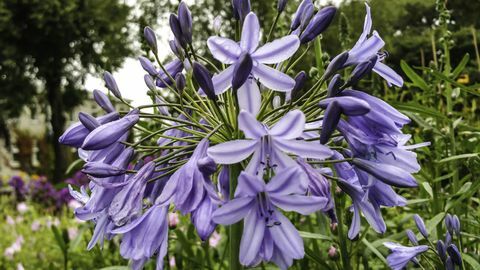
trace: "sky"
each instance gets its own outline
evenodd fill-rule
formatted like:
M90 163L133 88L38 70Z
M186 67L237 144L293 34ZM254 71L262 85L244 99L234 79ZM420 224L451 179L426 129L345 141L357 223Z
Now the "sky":
M138 58L127 58L120 69L112 73L116 80L123 97L132 101L132 105L135 106L151 103L151 99L147 96L146 92L148 91L143 79L145 73L137 59ZM168 48L165 50L159 50L160 59L163 59L170 51L167 41L173 37L167 25L156 30L157 37L169 37L165 39L158 40L159 44L158 43L159 48ZM97 89L105 92L106 90L104 83L101 78L101 74L89 74L86 79L85 87L89 92ZM333 2L338 5L342 0L334 0ZM186 3L190 5L195 1L191 0ZM134 0L130 0L126 2L133 4ZM324 4L328 0L324 0L319 3Z

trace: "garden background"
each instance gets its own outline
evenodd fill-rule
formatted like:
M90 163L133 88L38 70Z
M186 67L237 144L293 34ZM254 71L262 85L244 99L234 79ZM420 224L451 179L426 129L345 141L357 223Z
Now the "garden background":
M95 116L100 112L91 102L92 91L96 88L106 91L99 78L104 71L111 71L118 79L120 88L129 93L125 96L135 104L148 100L147 87L133 78L135 73L142 74L141 67L136 58L148 55L148 47L143 38L143 28L148 25L158 30L160 55L166 60L172 57L168 43L172 35L168 26L168 16L178 5L177 1L153 0L128 1L106 0L2 0L0 7L0 269L123 269L129 263L118 254L119 239L105 243L103 250L97 247L87 252L86 247L93 231L93 225L74 218L73 209L79 205L68 193L67 184L78 187L88 182L75 153L58 143L58 138L77 117L78 111L85 111ZM355 269L386 269L385 259L389 250L381 245L388 240L406 243L405 230L414 227L413 214L421 214L429 232L441 237L444 230L443 221L447 213L456 214L461 220L465 269L480 269L480 212L479 207L480 175L480 59L478 46L480 1L373 0L368 2L372 9L374 29L379 31L386 43L387 63L403 76L406 82L402 88L390 87L375 74L364 80L358 88L374 90L373 94L383 99L414 120L405 129L413 135L411 143L431 142L430 146L417 151L422 170L415 176L419 183L418 189L400 192L408 201L405 208L389 208L382 212L388 227L387 233L380 235L365 227L361 238L351 242L348 247ZM224 267L225 245L224 231L215 232L207 243L202 243L186 220L170 214L169 221L172 235L166 267L173 269L220 269ZM296 65L295 70L305 70L313 78L318 72L317 67L327 66L332 57L351 47L362 30L365 13L364 1L316 1L317 7L333 4L338 7L337 16L320 40L323 53L320 61L312 54ZM211 58L206 48L205 40L214 33L214 17L222 17L221 33L230 33L233 26L230 1L208 0L187 1L194 17L193 33L198 55ZM293 265L295 269L333 269L340 264L335 235L325 226L300 233L306 242L321 252L307 251L307 256ZM276 16L276 1L252 1L252 9L258 14L263 29L269 29ZM291 0L277 25L282 29L287 29L298 2ZM146 269L155 269L152 261ZM173 101L173 95L164 97Z

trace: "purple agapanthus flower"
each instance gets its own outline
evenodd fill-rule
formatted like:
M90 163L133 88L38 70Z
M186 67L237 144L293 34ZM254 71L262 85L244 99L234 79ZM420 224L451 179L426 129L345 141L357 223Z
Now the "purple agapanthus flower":
M366 13L363 31L355 45L348 51L348 58L344 66L352 65L356 65L369 60L375 55L379 56L372 70L385 79L389 85L392 84L400 87L403 85L403 81L402 77L389 67L382 62L386 55L378 51L384 47L385 43L376 31L373 31L373 35L369 37L367 36L371 33L372 23L370 8L366 3Z
M266 65L279 63L287 59L293 55L300 45L299 38L295 35L290 35L273 41L258 48L260 40L260 27L258 19L254 13L250 12L245 18L243 25L242 34L240 44L234 41L223 37L215 36L208 39L207 44L214 58L225 64L230 65L227 69L213 76L213 81L215 92L218 95L226 91L232 85L232 81L236 67L246 54L250 55L252 63L251 70L246 71L242 70L238 72L244 72L251 73L252 77L259 80L266 87L276 91L287 92L293 89L295 82L291 77ZM255 80L248 80L238 90L238 94L239 100L247 100L252 103L254 103L253 108L259 108L260 103L258 86L256 85ZM241 104L243 109L247 109ZM251 112L256 114L256 110Z
M317 142L310 142L296 139L302 135L305 124L305 115L299 110L293 110L288 113L274 125L270 129L256 119L253 115L246 111L241 111L238 117L239 128L244 132L246 139L230 141L217 145L213 146L208 149L208 154L216 163L223 164L235 164L247 158L253 154L252 158L246 170L249 173L262 175L265 168L283 168L297 165L293 159L289 157L286 153L291 153L304 158L324 159L332 156L332 151L327 147L322 145Z
M243 172L240 175L234 198L213 213L213 222L226 225L233 224L244 218L244 227L240 247L240 261L243 265L250 266L256 265L263 261L273 261L282 269L287 269L292 263L294 259L301 259L304 255L303 240L291 222L280 212L278 208L288 211L294 211L306 215L324 208L327 202L326 198L304 195L306 190L300 183L307 181L304 174L299 167L291 167L279 171L266 185L260 177Z
M405 268L410 261L416 261L415 257L424 252L428 250L428 246L424 245L421 245L413 247L409 247L403 246L399 244L391 242L386 242L383 244L393 252L387 257L387 262L392 270L401 270Z

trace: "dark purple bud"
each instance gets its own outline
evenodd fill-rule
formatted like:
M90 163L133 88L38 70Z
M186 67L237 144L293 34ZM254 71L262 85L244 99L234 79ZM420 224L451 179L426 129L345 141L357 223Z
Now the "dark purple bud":
M454 215L452 221L452 223L453 231L458 235L456 236L460 236L461 228L460 221L457 215Z
M176 85L177 89L181 95L186 85L186 81L185 77L182 73L178 73L175 77Z
M449 234L451 233L447 231L445 235L445 243L447 246L451 244L452 242L452 234Z
M145 74L144 77L144 81L146 85L150 90L154 91L156 90L156 86L151 76L147 74Z
M447 251L454 264L461 266L462 264L462 259L461 254L456 245L452 244L451 244L447 247Z
M452 224L453 220L452 222L453 217L449 214L447 214L444 221L445 223L446 229L451 233L449 234L453 234L453 228Z
M105 111L108 113L114 112L115 110L114 106L113 105L107 96L102 92L98 90L94 90L93 93L94 99L99 106Z
M322 128L320 136L320 143L322 144L326 144L331 136L335 130L340 119L341 113L341 108L338 102L334 100L328 106L325 112L323 120Z
M327 98L319 102L319 107L326 109L331 102L336 101L340 107L342 113L348 116L357 116L366 114L371 111L370 105L366 102L362 100L357 98L344 96L339 97Z
M346 51L342 53L333 58L330 62L325 71L325 72L322 77L323 79L327 79L331 76L336 72L344 67L345 64L348 59L349 55L348 51Z
M202 158L197 161L197 165L200 171L204 174L208 176L211 175L216 172L217 168L217 165L212 158L211 158L207 156L203 158Z
M314 13L314 5L312 4L310 4L305 7L301 16L301 22L299 31L300 30L305 29L306 25L307 26L311 19Z
M230 186L230 181L229 168L227 165L223 165L220 172L218 176L218 184L217 182L218 189L222 196L224 200L228 201L229 199L230 194L229 190Z
M179 6L178 9L178 18L183 36L187 43L192 43L192 20L191 13L186 3L182 1Z
M77 148L80 148L84 141L87 136L90 132L80 121L76 123L71 125L64 133L59 139L59 143ZM113 112L97 118L97 119L100 124L104 124L118 119L119 117L118 112Z
M428 233L426 227L422 218L417 214L416 213L413 217L417 228L424 238L427 239L428 237Z
M80 112L78 116L79 117L79 121L89 130L91 131L95 129L101 125L97 120L97 119L92 116L91 115L86 113Z
M174 14L171 14L169 20L170 27L172 32L174 35L176 40L178 41L182 48L186 49L187 47L187 43L182 32L180 24L178 17Z
M212 221L213 212L219 207L215 204L214 204L208 195L206 194L198 206L191 214L191 221L195 227L197 232L199 236L202 241L206 241L210 236L216 228L217 224Z
M408 172L396 166L383 163L376 162L371 160L367 160L358 158L353 158L352 162L355 166L377 178L379 180L389 185L397 187L402 187L406 188L411 187L417 187L418 184L413 176ZM423 231L426 233L426 230Z
M170 76L168 76L162 71L164 70L160 70L158 77L156 81L156 85L159 87L164 88L166 88L168 83L168 85L174 84L173 83L170 78L171 77L175 78L176 75L183 70L183 62L178 59L174 59L174 60L170 62L165 65L165 69L168 73Z
M118 98L121 99L122 97L117 84L114 78L110 72L104 72L104 75L103 75L106 87L108 89Z
M293 31L297 29L301 24L302 15L306 7L310 5L313 5L311 1L312 0L303 0L299 6L298 7L291 24L290 29Z
M101 162L87 162L84 166L82 170L82 172L90 175L94 177L103 178L112 176L116 176L124 174L126 171L125 169Z
M288 1L286 0L278 0L277 5L277 12L279 13L283 12L285 8Z
M145 38L147 43L152 51L156 54L158 51L157 43L157 39L153 29L148 26L144 28L144 36Z
M251 71L252 71L253 63L252 59L249 53L245 53L240 56L240 57L236 65L235 66L233 73L232 82L232 88L235 90L239 89L246 81L250 75Z
M406 234L410 242L414 245L418 245L418 241L413 231L409 229L407 229L406 232Z
M328 86L327 91L327 97L334 97L338 95L341 91L340 87L344 84L344 81L342 79L340 74L335 74L337 75L334 75Z
M378 57L376 55L369 60L361 63L356 66L352 72L350 76L350 77L342 88L345 88L354 85L363 78L363 77L371 72L377 61Z
M119 143L109 151L105 158L103 162L109 164L113 164L113 163L117 166L123 168L127 168L128 165L134 153L134 149L130 147L126 148L123 144Z
M139 60L143 69L150 75L154 77L158 75L158 71L155 68L153 64L148 58L141 56L140 55Z
M455 267L451 257L448 257L445 262L445 266L446 270L455 270Z
M217 98L215 93L213 84L212 80L212 76L208 70L202 65L198 63L195 62L193 65L193 76L197 82L209 99L214 100L218 99Z
M440 258L443 262L445 262L447 258L446 249L446 247L443 241L442 240L438 240L436 244L436 248Z
M102 149L110 145L115 142L123 135L132 127L138 122L139 118L139 114L131 114L133 115L128 115L118 120L102 125L91 132L85 139L82 146L82 149L87 150L97 150Z
M301 44L307 43L313 40L324 31L325 31L332 21L335 15L337 9L333 6L329 6L324 8L323 8L317 12L314 17L310 21L304 31L300 37Z
M306 80L306 73L303 71L302 71L298 73L295 78L295 85L291 92L291 99L294 100L295 100L300 97L301 90L304 88Z
M171 50L179 59L183 59L184 57L182 48L180 44L177 39L174 39L169 41L169 45Z
M250 0L232 0L233 12L235 19L243 21L246 16L250 13L251 9Z

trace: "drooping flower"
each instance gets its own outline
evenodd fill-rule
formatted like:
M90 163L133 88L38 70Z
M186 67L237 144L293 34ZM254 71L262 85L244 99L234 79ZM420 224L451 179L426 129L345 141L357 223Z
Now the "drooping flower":
M306 215L324 208L327 202L326 198L311 196L305 196L306 189L300 184L306 181L304 173L297 167L290 167L280 171L266 184L258 177L244 172L240 174L237 188L235 194L235 198L226 203L213 213L213 221L220 224L229 225L244 219L244 228L240 248L240 262L247 266L255 266L262 261L273 261L282 269L288 268L292 263L294 259L301 259L304 255L303 241L291 222L280 212L278 208L288 211L294 211Z
M300 110L295 110L288 113L274 125L270 128L257 121L253 115L245 111L240 112L238 119L239 127L244 133L247 139L230 141L217 145L213 146L208 149L208 154L216 163L223 164L235 164L247 158L253 154L250 162L246 170L253 174L263 174L263 168L274 168L278 167L283 168L297 165L293 159L289 157L286 153L291 153L304 158L324 159L331 156L332 152L329 148L314 142L310 142L296 139L302 135L305 124L305 116Z
M428 246L424 245L421 245L413 247L409 247L403 246L399 244L391 242L386 242L383 244L393 252L387 257L387 262L392 270L401 270L405 268L409 262L415 260L415 257L424 252L428 250Z

